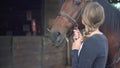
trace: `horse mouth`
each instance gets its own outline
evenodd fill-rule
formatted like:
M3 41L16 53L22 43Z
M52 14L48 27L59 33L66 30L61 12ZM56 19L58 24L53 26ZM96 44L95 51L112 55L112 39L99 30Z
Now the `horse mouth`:
M61 43L62 39L63 38L57 37L55 42L60 43Z

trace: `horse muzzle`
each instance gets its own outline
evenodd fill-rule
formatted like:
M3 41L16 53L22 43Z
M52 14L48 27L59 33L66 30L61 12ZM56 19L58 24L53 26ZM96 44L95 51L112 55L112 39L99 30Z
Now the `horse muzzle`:
M65 38L65 34L58 32L51 32L51 39L53 43L57 46L60 46L61 42L62 43Z

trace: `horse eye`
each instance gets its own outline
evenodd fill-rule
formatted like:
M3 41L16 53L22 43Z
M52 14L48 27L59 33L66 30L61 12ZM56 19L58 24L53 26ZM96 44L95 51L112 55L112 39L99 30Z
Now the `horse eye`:
M74 5L79 6L81 2L80 0L74 0Z

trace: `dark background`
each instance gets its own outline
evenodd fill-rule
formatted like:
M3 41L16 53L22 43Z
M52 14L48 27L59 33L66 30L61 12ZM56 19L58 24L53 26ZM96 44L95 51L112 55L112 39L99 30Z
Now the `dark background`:
M36 25L37 30L37 34L40 35L43 33L43 20L44 12L43 14L44 10L44 0L3 0L1 1L0 2L0 35L26 35L26 31L23 30L23 25L27 25L25 24L29 25L30 29L30 32L32 35L31 30L31 23L30 19L28 22L26 15L26 12L29 11L33 12L32 13L32 19L35 19L37 26Z

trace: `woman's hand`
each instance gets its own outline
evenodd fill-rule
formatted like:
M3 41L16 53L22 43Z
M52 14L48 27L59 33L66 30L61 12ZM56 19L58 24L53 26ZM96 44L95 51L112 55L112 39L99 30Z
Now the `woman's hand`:
M81 32L80 33L79 29L75 29L77 30L73 30L74 34L73 39L74 41L72 45L72 50L79 50L80 48L80 46L82 42L83 38Z

